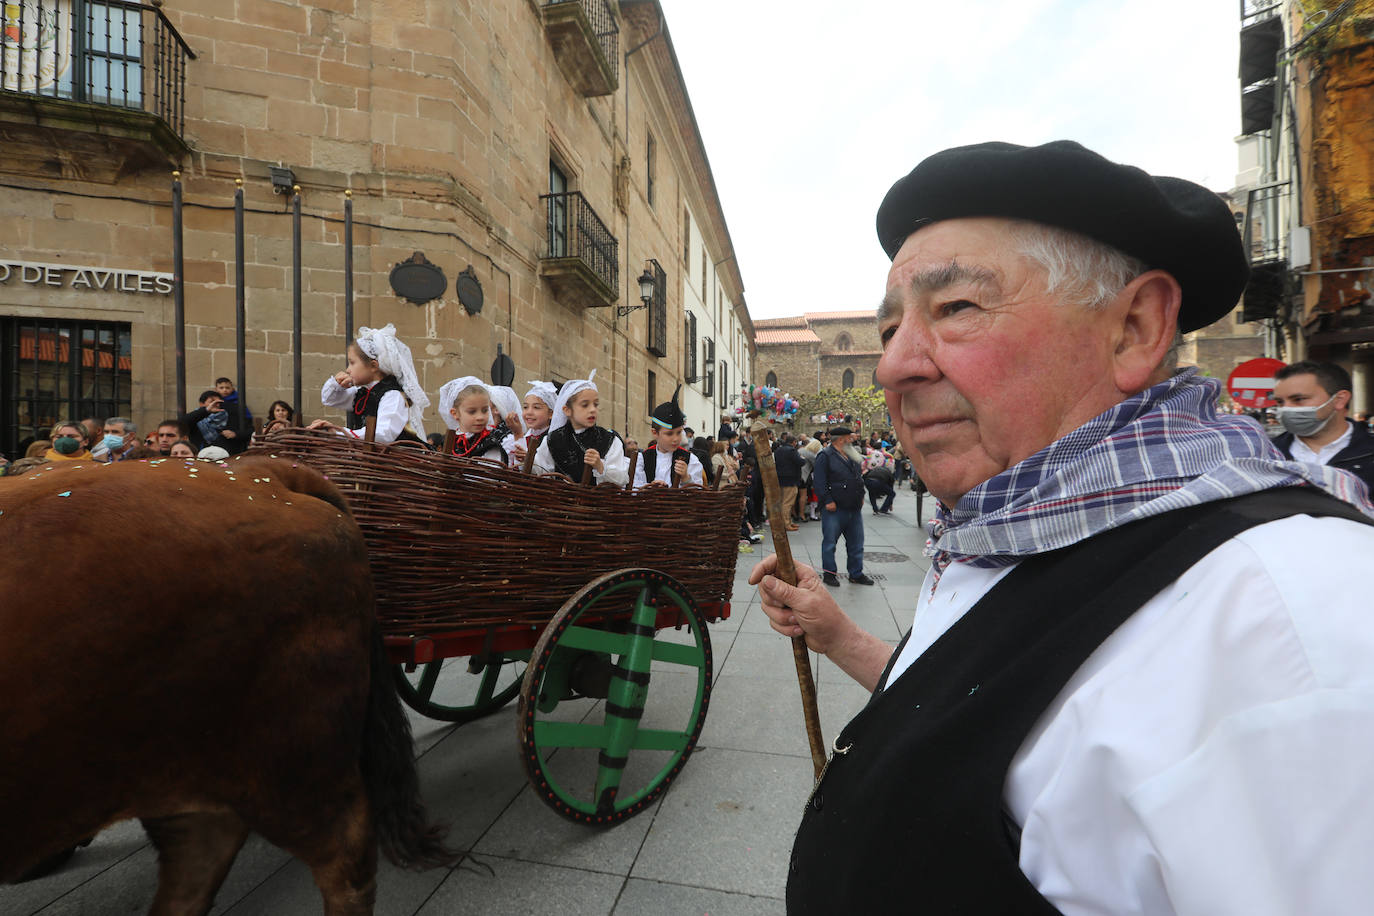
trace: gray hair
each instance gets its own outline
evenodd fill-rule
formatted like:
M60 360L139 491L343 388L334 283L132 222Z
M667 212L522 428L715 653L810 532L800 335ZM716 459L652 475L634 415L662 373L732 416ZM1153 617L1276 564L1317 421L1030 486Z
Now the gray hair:
M130 419L122 417L111 417L104 421L105 425L118 424L124 429L126 435L131 434L136 434L138 430L136 426Z
M1012 230L1019 254L1046 270L1047 293L1062 295L1066 301L1091 309L1100 309L1136 277L1150 269L1143 261L1079 233L1035 222L1016 220ZM1177 367L1180 348L1183 342L1182 332L1176 327L1174 339L1159 368L1172 370Z

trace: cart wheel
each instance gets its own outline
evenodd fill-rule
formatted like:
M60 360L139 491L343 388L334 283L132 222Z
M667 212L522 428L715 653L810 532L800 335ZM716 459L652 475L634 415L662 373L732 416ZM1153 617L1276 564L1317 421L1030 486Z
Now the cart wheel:
M611 825L633 816L653 802L678 774L696 743L707 711L712 671L712 654L704 620L687 590L672 578L649 569L624 569L600 577L575 594L552 619L537 641L523 680L517 722L523 764L535 792L560 815L582 824ZM604 696L605 702L586 710L564 700ZM674 613L663 629L656 629L660 611ZM652 685L655 699L647 703Z
M440 673L446 664L451 675L457 672L457 666L470 667L468 658L439 659L420 665L413 673L407 673L404 665L396 665L393 670L397 693L407 706L429 718L448 722L465 723L487 716L508 704L519 692L524 671L521 662L527 658L526 652L510 654L493 653L482 667L474 692L470 684L464 684L457 690L447 690L439 685Z

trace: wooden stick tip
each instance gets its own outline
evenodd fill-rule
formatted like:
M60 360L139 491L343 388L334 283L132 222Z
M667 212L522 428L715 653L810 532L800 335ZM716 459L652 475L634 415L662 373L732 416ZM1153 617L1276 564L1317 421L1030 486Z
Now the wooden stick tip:
M293 194L299 195L301 192L301 188L298 184L293 186Z
M179 170L175 170L171 173L174 180L180 180L181 173Z
M349 199L351 199L352 193L351 189L344 189L344 196Z
M242 178L235 178L235 184L237 188L241 188L244 183Z

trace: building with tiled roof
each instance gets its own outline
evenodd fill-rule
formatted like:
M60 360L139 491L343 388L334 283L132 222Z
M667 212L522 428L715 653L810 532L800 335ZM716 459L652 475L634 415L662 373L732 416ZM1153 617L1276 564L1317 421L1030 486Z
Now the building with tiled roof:
M821 390L876 385L875 372L881 352L878 341L875 310L807 312L799 316L755 320L755 381L773 387L777 387L794 396L816 393Z

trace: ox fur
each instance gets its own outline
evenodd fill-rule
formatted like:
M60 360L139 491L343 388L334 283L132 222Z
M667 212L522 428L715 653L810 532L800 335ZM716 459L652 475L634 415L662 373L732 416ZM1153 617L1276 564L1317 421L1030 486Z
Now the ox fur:
M219 464L179 460L42 468L0 486L0 775L0 881L15 879L38 862L123 818L140 817L159 852L159 885L153 913L204 913L251 829L310 866L331 915L372 912L378 840L389 859L416 869L454 861L420 803L409 727L394 691L377 629L365 543L338 490L314 470L283 460L248 458Z

